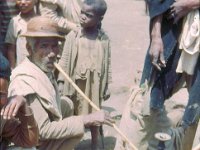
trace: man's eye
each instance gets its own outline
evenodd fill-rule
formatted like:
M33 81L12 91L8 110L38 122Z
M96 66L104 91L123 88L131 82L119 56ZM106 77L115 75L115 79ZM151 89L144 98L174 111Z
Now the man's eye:
M41 46L40 44L40 48L46 48L48 46L46 44L42 44Z

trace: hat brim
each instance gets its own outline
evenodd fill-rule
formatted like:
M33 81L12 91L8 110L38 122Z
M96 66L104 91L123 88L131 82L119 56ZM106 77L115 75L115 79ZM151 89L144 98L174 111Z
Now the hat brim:
M65 37L61 35L53 33L49 33L39 32L26 32L26 33L19 35L22 37L52 37L57 38L63 41L64 39L65 41Z

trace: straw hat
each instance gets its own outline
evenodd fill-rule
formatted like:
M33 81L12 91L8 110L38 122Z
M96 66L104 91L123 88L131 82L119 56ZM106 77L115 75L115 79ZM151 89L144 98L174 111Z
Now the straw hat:
M53 21L49 18L42 16L38 16L36 17L35 17L29 20L28 24L27 25L27 29L26 33L25 33L20 36L29 37L54 37L58 38L62 40L64 40L64 36L61 35L58 30L58 25Z

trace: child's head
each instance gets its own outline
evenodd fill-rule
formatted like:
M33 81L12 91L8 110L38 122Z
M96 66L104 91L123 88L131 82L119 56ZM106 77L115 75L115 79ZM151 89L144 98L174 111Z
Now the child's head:
M84 28L92 28L98 26L100 24L107 9L107 6L105 1L103 0L85 0L83 3L81 11L80 20L81 26Z
M28 14L28 13L33 11L34 9L34 7L37 2L37 0L16 0L16 4L22 14Z

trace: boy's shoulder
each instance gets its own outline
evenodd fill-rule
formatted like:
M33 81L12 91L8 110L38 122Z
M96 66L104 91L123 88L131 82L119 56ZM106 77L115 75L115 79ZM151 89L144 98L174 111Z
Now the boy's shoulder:
M10 19L12 20L16 22L17 22L21 19L22 19L19 13L18 15L16 15Z
M74 37L75 39L78 33L77 31L72 30L66 35L65 36L66 41L68 38L68 40L72 40Z
M102 40L110 40L109 37L103 29L100 29L99 32L99 38Z

